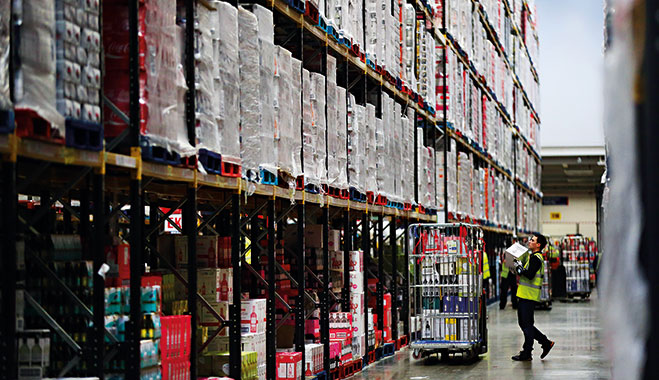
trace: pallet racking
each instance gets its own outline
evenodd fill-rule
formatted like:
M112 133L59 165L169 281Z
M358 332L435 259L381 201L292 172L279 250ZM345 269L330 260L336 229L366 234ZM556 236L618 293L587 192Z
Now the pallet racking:
M117 225L119 217L128 223L130 250L130 292L140 294L145 263L170 271L188 290L188 312L191 316L190 375L196 377L198 356L225 326L230 330L230 375L240 379L240 314L242 277L250 277L250 296L267 294L267 372L270 379L275 372L276 320L277 302L282 302L295 319L295 350L304 354L305 302L309 300L305 283L311 277L319 285L319 301L312 302L320 311L321 341L325 348L324 371L329 374L329 312L338 309L350 311L347 269L341 294L334 294L329 288L327 240L330 228L342 230L345 263L352 248L360 247L365 253L365 268L372 259L378 271L368 270L364 277L365 303L374 295L379 326L383 323L384 293L392 293L392 337L397 349L408 340L410 307L407 229L410 223L437 221L432 210L404 210L290 189L280 186L251 183L239 178L199 172L194 169L144 160L140 126L138 39L138 2L129 2L130 112L125 115L105 97L104 104L129 126L117 138L107 140L99 153L17 136L12 130L0 135L0 152L2 156L2 234L4 242L20 242L1 246L2 268L18 267L24 241L26 262L35 263L70 300L85 310L91 345L80 346L24 288L25 271L3 271L2 372L17 378L18 364L15 311L17 294L25 294L25 299L73 349L79 359L87 363L88 374L104 378L106 362L123 353L127 355L126 378L138 378L140 371L140 299L132 296L125 342L121 342L104 327L104 278L98 274L106 260L105 241L108 229ZM275 42L290 49L305 68L325 74L328 55L337 59L339 85L355 96L361 106L375 100L378 105L385 93L401 106L412 110L416 125L423 128L419 143L444 151L444 170L450 138L457 142L459 150L474 153L481 165L513 181L517 193L524 193L537 202L542 195L517 177L516 165L507 168L491 156L488 151L453 127L450 121L392 75L366 59L355 46L348 47L321 22L322 18L301 12L300 3L270 0L258 2L273 11L277 27ZM174 225L172 213L182 209L182 235L187 236L188 256L195 257L197 236L230 236L233 274L233 304L224 319L199 295L196 261L191 259L185 275L157 248L157 231L165 222ZM42 261L30 242L42 239L53 231L55 205L61 204L65 230L71 231L72 220L78 220L79 235L90 243L83 245L83 257L93 262L93 296L88 306ZM477 71L461 47L446 30L446 15L439 21L432 6L419 0L412 4L429 29L436 44L455 53L480 91L491 101L516 141L539 163L538 153L493 93L491 87ZM274 259L280 234L286 229L296 228L298 236L304 236L307 223L322 225L325 246L322 251L323 269L319 275L304 264L306 252L303 238L294 246L283 246L286 255L296 263L289 272L273 259L264 265L254 258L263 255ZM193 147L197 139L194 114L196 95L193 23L185 23L185 72L186 76L185 119L188 141ZM481 224L491 248L503 243L506 237L523 230L517 222L505 225L450 212L446 191L439 219L449 221L465 220ZM514 67L480 2L472 1L484 28L511 73ZM198 316L206 310L221 323L200 346L196 348ZM294 307L282 301L275 286L277 273L283 273L299 290ZM185 1L185 19L194 20L197 7L213 8L211 1ZM39 196L40 207L30 211L18 200L20 195ZM515 82L530 110L534 109L518 77ZM374 292L369 294L369 279L378 279ZM415 151L415 169L420 165ZM398 326L399 317L404 326L400 332ZM367 347L367 357L376 347ZM506 11L513 18L507 2Z

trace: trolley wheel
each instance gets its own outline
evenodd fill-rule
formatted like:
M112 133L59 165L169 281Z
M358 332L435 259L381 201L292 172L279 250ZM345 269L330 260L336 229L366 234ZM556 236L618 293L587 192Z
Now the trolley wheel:
M423 351L419 349L414 349L412 355L415 360L418 360L423 357Z

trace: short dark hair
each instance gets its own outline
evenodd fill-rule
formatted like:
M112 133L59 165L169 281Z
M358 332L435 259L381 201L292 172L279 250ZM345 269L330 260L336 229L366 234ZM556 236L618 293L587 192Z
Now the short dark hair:
M547 240L545 236L539 233L533 233L533 236L535 236L537 240L537 243L540 244L540 251L544 250L547 245Z

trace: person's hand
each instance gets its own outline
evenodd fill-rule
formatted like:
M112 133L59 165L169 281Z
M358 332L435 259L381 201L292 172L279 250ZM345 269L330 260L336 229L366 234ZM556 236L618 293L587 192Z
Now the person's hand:
M521 262L516 259L514 259L515 271L518 275L522 275L521 274L523 270L523 266Z

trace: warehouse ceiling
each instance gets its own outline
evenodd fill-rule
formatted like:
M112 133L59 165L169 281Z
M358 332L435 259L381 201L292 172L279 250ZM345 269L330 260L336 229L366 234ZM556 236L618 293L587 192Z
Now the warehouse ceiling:
M542 150L542 183L541 187L543 194L547 195L558 194L562 194L568 192L581 192L590 193L595 192L600 185L602 176L605 170L605 158L603 149L590 149L584 148L573 147L569 148L551 148Z

